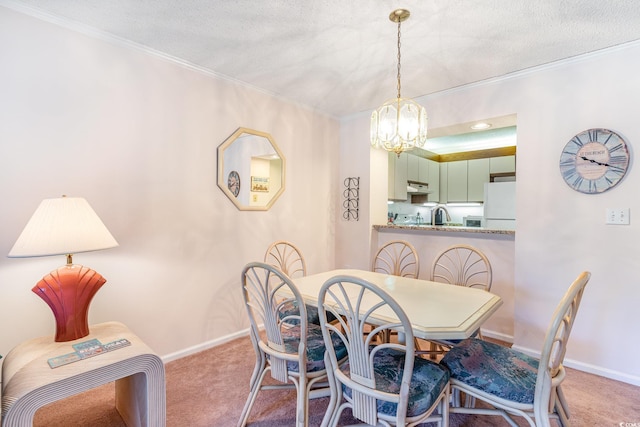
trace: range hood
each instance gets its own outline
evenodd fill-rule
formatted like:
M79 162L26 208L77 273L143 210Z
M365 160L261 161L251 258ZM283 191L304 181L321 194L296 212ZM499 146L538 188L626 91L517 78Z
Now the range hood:
M432 192L429 188L429 184L421 182L409 180L407 183L407 195L423 195L428 194Z

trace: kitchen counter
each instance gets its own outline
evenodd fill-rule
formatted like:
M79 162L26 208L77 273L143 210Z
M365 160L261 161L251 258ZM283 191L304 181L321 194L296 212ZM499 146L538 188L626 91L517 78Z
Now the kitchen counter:
M515 235L515 230L492 229L481 227L448 226L444 225L442 226L420 225L394 225L373 225L373 228L378 231L392 230L397 231L423 231L443 233L471 233L492 234Z

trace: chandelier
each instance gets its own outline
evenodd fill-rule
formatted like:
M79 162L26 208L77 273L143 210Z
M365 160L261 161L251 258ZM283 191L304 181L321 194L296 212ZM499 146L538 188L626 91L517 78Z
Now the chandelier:
M375 147L381 147L388 151L394 152L399 156L404 151L411 150L416 146L423 147L427 138L427 115L425 109L413 100L401 97L401 54L400 50L401 28L401 23L409 18L410 12L404 9L398 9L389 14L389 19L398 25L398 40L397 44L398 50L397 57L398 61L397 70L397 98L388 100L371 114L371 144Z

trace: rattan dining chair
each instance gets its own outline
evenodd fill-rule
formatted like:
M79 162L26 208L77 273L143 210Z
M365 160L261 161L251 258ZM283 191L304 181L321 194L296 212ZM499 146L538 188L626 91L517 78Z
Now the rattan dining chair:
M280 240L272 243L268 248L264 257L264 262L270 265L275 266L291 278L301 277L306 275L306 262L299 248L292 243L284 240Z
M390 275L413 278L417 278L419 274L419 258L416 250L409 242L402 240L393 240L381 246L376 253L373 259L371 271ZM390 330L379 336L387 342L391 339L390 334Z
M268 248L263 259L265 263L277 268L289 277L294 278L306 276L306 263L301 251L298 247L289 241L281 240L272 243ZM319 326L318 309L314 306L307 303L306 310L309 322ZM287 306L283 308L282 313L287 313L296 311L295 303L291 302Z
M466 339L450 350L440 362L451 371L451 384L453 396L451 413L501 415L513 426L519 426L510 415L523 416L531 427L549 427L551 418L556 419L561 426L568 427L569 409L561 387L566 374L563 362L570 333L586 286L590 278L590 272L583 272L577 277L561 300L554 313L547 331L539 359L509 348L474 338ZM489 408L480 408L461 404L460 393L489 404Z
M419 258L416 250L409 242L401 240L395 240L387 243L380 247L373 259L371 270L375 272L404 277L417 278L419 274Z
M435 258L432 265L430 276L430 280L440 282L456 285L484 289L482 290L490 291L492 283L492 270L491 265L487 257L478 249L470 245L458 244L447 248L438 254Z
M239 427L245 426L259 391L286 388L294 388L297 393L296 426L308 426L308 402L311 397L326 397L329 393L324 357L325 347L322 331L318 325L308 323L305 305L299 292L288 276L269 264L255 262L246 265L242 271L241 280L243 295L250 323L250 335L256 357L256 363L250 381L250 391L238 423ZM346 356L346 349L336 340L333 347L338 360ZM300 309L293 313L289 312L283 316L281 312L284 306L293 301ZM269 372L274 381L263 382Z
M398 426L412 426L427 422L436 422L438 426L448 426L449 388L449 372L439 364L415 355L412 326L404 311L393 298L380 288L362 279L348 276L337 276L328 280L322 287L318 297L321 326L327 350L325 355L331 395L322 426L336 426L343 411L349 407L353 416L369 425ZM390 343L372 339L376 335L389 330L399 331L407 337L404 343ZM342 346L346 347L348 357L346 363L340 363L339 357ZM369 324L376 325L370 335L364 335L364 327ZM339 320L336 324L327 322L330 313ZM394 317L399 320L380 320ZM335 337L340 339L336 344Z
M486 255L476 248L472 246L463 244L458 244L449 247L438 254L433 261L430 274L430 280L460 286L482 289L486 291L490 291L492 283L492 267ZM430 342L430 349L427 353L434 355L443 353L456 344L461 340L435 340ZM476 330L473 335L477 337L482 338L480 330Z

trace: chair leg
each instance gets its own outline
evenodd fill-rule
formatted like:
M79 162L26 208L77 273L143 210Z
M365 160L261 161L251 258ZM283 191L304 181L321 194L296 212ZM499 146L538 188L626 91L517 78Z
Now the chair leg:
M253 405L261 388L261 386L267 370L263 367L262 371L259 376L254 383L250 385L250 392L244 407L237 425L239 427L245 427L247 423L248 418Z
M266 356L260 348L258 344L258 340L252 332L250 336L253 348L256 355L256 363L254 367L250 381L250 390L252 390L261 373L265 368L267 363Z
M440 414L442 415L442 419L441 423L442 427L449 427L449 420L450 416L449 411L451 395L451 389L447 384L447 387L445 395L441 402L441 407Z
M301 376L297 384L297 390L296 419L296 427L308 427L307 411L308 403L308 394L307 385L304 376Z
M327 375L327 379L329 386L331 390L329 401L326 411L321 424L321 427L328 427L330 423L338 402L338 396L337 387L338 387L335 383L335 379L330 359L328 352L325 352L324 359Z
M559 402L567 419L570 418L570 412L569 407L561 387L561 385L556 386L556 391L557 399Z
M568 408L567 403L562 394L560 387L558 386L555 391L555 399L554 408L553 408L558 416L558 424L562 427L569 427L569 419Z

